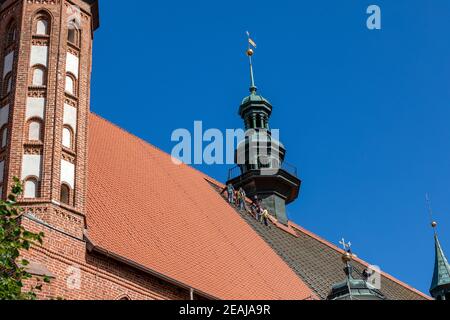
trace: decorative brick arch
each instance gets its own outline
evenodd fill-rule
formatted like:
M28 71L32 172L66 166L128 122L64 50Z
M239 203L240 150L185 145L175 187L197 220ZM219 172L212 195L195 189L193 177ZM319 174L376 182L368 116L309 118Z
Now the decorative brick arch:
M51 35L52 27L52 22L53 18L50 12L45 9L40 9L32 16L32 20L31 27L32 28L31 33L34 35L45 36L49 36ZM39 24L40 22L44 22L46 31L45 33L38 33L39 28Z
M24 191L23 196L26 200L27 198L31 199L38 198L39 196L40 190L39 186L40 188L39 178L35 176L27 176L24 180L23 185L24 183ZM33 184L35 189L34 190L34 195L30 196L28 187L29 188L31 185L32 184Z
M72 73L71 72L67 72L65 78L65 92L70 94L73 96L77 96L78 94L78 84L76 76ZM70 87L68 87L68 84L70 84Z
M46 86L47 84L47 69L44 65L40 64L35 64L37 65L33 65L30 69L30 77L31 81L30 86ZM42 79L37 78L38 76L42 76ZM42 75L39 74L42 73Z
M43 140L44 127L44 123L42 119L38 117L33 117L29 119L28 119L26 123L25 138L26 141L37 141L42 142ZM37 140L31 140L30 137L31 131L30 133L31 125L33 124L38 124L39 126L39 130L38 134L39 136Z
M75 136L74 131L70 125L64 125L63 128L62 139L62 143L63 147L70 150L74 150L75 148ZM67 145L67 142L69 142L69 145Z
M68 183L64 182L62 184L61 182L60 193L60 200L62 204L69 205L69 206L72 205L73 200L72 202L73 193L72 189Z

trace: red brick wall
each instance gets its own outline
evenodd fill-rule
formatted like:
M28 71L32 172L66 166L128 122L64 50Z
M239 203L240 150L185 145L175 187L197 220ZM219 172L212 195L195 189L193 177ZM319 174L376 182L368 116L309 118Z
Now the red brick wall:
M36 232L43 231L46 235L43 247L35 247L30 251L24 253L24 258L44 266L55 276L49 285L43 285L43 292L38 296L42 299L52 298L50 299L61 298L68 300L114 300L126 297L132 300L144 300L189 299L189 291L119 262L109 257L96 253L89 253L86 248L87 242L75 239L69 236L41 225L25 217L24 224L28 229ZM72 285L71 279L78 274L75 270L80 270L80 288Z
M15 19L19 28L19 38L15 47L16 54L14 72L15 91L2 101L2 105L10 104L10 125L9 150L5 152L4 156L8 161L6 189L10 189L12 176L21 176L22 154L39 154L43 156L40 186L40 196L38 202L60 201L60 164L62 158L74 163L76 167L73 207L82 214L85 209L86 190L87 142L87 125L89 110L90 80L91 71L92 41L93 30L89 7L82 0L74 0L73 3L81 7L81 47L70 45L67 40L67 1L51 0L46 1L30 0L9 1L4 4L0 14L2 18L0 29L3 35L11 18ZM25 108L27 97L46 97L46 108L43 133L43 141L39 143L30 143L27 139L27 132L25 120ZM47 73L46 87L31 87L30 57L31 45L47 43L49 47L49 55ZM70 151L62 147L62 135L64 102L77 108L78 116L74 150ZM79 56L80 62L79 77L77 83L77 97L65 93L66 55L67 51ZM34 19L37 13L42 11L47 13L51 20L51 32L48 37L35 35Z
M81 46L70 45L67 40L67 15L66 10L69 2L61 0L7 0L0 9L0 83L3 79L3 63L5 55L12 50L16 52L13 70L13 90L8 96L0 97L1 106L10 105L8 147L0 153L0 160L6 159L5 176L3 198L11 187L13 176L21 177L22 160L23 154L42 154L42 165L39 198L30 200L22 199L21 203L26 209L27 216L23 218L24 225L31 230L45 233L44 245L23 253L26 258L35 264L44 266L55 276L50 285L45 285L40 298L89 299L118 299L125 296L131 299L188 299L190 295L188 290L98 253L90 253L87 249L87 242L84 236L87 183L87 155L88 123L93 34L90 7L81 0L74 0L70 2L81 7ZM25 120L26 103L27 97L45 97L46 101L42 142L30 143L27 139L27 130ZM48 44L49 50L46 87L31 87L30 55L32 44ZM60 164L62 158L72 161L76 165L74 198L70 206L60 204ZM63 114L65 102L77 108L78 113L75 148L71 151L62 147ZM76 97L65 93L66 55L69 51L81 58ZM50 18L50 27L51 31L49 36L36 36L33 31L36 13L45 11ZM14 45L5 49L6 29L12 18L18 26L18 38ZM79 267L81 274L81 289L70 288L67 283L73 267Z

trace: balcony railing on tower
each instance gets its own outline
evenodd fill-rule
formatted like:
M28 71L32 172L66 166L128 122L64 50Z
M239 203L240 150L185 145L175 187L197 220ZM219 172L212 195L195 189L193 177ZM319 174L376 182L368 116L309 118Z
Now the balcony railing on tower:
M297 168L293 165L286 162L283 162L283 163L279 169L284 171L296 177L297 179L298 175L298 171ZM232 168L231 168L228 173L228 181L230 181L238 177L242 174L241 168L240 166L236 166ZM260 171L262 169L254 169L256 170L250 170L246 172L256 171Z

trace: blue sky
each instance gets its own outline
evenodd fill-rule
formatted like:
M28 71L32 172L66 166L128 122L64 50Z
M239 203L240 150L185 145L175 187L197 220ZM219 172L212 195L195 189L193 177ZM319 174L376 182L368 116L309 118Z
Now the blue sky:
M204 128L241 128L243 123L237 114L240 101L247 94L249 86L245 31L250 30L258 46L254 62L258 90L275 106L270 126L280 129L282 141L287 149L287 161L297 166L303 183L299 199L287 208L291 219L336 244L341 237L351 240L356 254L415 287L427 293L431 281L434 255L433 240L425 203L425 193L430 192L436 219L440 222L441 243L450 255L450 127L450 2L446 0L357 1L353 0L259 1L228 0L224 1L139 1L125 4L118 1L100 1L101 28L96 32L92 86L92 110L129 131L170 153L175 143L171 142L172 131L178 128L193 129L194 120L202 120ZM382 12L382 31L369 31L366 27L366 8L372 4L380 5ZM217 179L225 182L229 166L204 166L196 167Z

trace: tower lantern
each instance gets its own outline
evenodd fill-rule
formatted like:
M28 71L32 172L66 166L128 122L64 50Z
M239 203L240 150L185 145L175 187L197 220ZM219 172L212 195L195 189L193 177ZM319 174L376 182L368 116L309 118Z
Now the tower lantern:
M257 93L258 89L255 84L253 65L254 50L256 45L247 32L249 46L247 52L250 68L250 95L244 98L239 108L239 115L243 119L247 137L237 147L235 159L239 169L239 175L233 168L230 172L228 184L229 182L236 188L242 187L250 198L258 197L266 208L283 224L287 224L288 220L285 206L295 200L298 196L301 182L297 177L295 168L288 170L284 162L286 151L284 147L272 133L269 124L269 120L272 113L272 104L266 99Z

